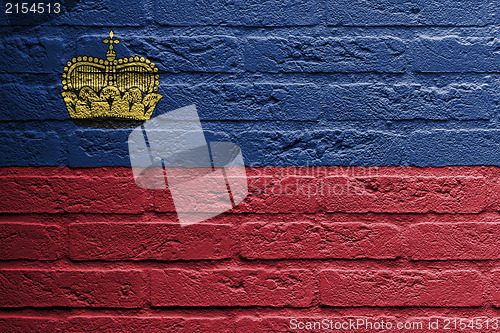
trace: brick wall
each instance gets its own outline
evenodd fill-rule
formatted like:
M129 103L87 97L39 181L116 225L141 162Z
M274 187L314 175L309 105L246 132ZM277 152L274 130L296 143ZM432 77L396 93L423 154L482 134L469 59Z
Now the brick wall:
M359 318L397 322L439 320L442 328L446 318L500 318L500 196L499 39L500 5L493 1L474 0L405 2L388 0L192 1L185 0L129 2L83 0L69 3L60 15L30 18L0 14L0 150L0 332L290 332L290 318L309 320ZM160 71L160 92L163 96L153 116L195 102L208 138L239 143L246 160L250 195L237 207L202 224L180 228L169 191L145 190L135 185L129 163L127 139L131 129L92 129L73 125L60 95L63 66L73 57L81 55L104 57L107 46L101 43L111 28L121 42L115 49L119 57L141 54L157 64ZM491 328L469 328L454 332L490 332Z
M248 169L251 194L239 207L202 224L180 227L176 221L173 204L168 194L136 188L129 168L115 168L111 177L108 170L92 168L80 169L77 176L66 168L3 168L1 177L6 195L0 206L2 268L0 272L1 331L26 331L43 324L43 331L52 332L58 327L64 331L207 331L288 331L290 318L367 318L373 320L416 321L415 317L460 318L485 317L496 318L499 313L498 278L499 235L498 194L500 170L495 167L457 167L450 170L439 168L379 168L375 176L358 176L365 168L344 169L345 175L329 176L334 168L318 168L316 176L282 177L280 168L267 169L264 175L257 169ZM318 184L346 184L365 183L362 191L353 195L346 192L324 196Z

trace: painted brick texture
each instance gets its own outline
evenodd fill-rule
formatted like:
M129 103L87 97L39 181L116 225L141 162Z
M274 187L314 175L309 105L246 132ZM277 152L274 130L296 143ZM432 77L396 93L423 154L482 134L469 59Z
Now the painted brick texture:
M359 320L425 324L422 329L409 329L405 332L491 332L500 322L500 81L499 4L487 0L401 1L388 0L192 1L184 0L112 1L64 1L60 15L0 15L0 332L314 332L320 330L293 328L291 320L344 322ZM61 75L66 62L78 56L104 57L108 45L100 43L112 28L120 43L114 47L119 57L145 56L159 69L161 99L153 116L195 103L208 141L232 141L241 147L247 168L249 195L237 208L199 224L180 228L170 191L144 190L134 183L126 142L131 129L96 129L73 125L61 97ZM454 328L452 320L482 319L483 326ZM361 328L336 332L393 332L402 330ZM439 321L439 331L427 328L430 321Z
M106 332L147 331L216 331L220 332L267 331L285 332L290 330L291 319L320 320L324 317L334 320L388 320L393 322L417 320L417 313L426 322L437 316L444 325L443 309L453 308L457 316L465 319L481 316L483 309L498 307L498 271L491 264L498 260L498 191L500 170L496 167L459 167L448 170L440 168L378 168L374 170L366 168L316 168L314 177L299 174L314 171L310 168L297 169L290 190L305 188L312 183L329 185L334 172L348 180L369 181L370 186L334 196L317 192L280 192L266 183L285 184L290 171L282 168L248 168L249 182L260 179L260 192L255 182L252 194L238 208L201 224L179 227L172 209L157 210L154 200L140 201L135 211L119 212L122 202L114 200L118 184L108 178L119 179L126 190L134 183L128 168L95 168L79 169L77 174L69 168L12 168L2 168L2 183L17 179L18 193L29 192L34 183L47 184L39 188L74 188L75 184L86 183L90 177L101 186L92 207L84 205L73 211L62 211L50 205L18 205L18 200L5 198L3 212L17 212L2 216L2 257L0 299L2 309L10 311L0 315L0 327L7 332L28 330L81 332L91 330ZM460 205L469 201L459 194L468 178L474 180L481 179L481 205ZM68 202L68 193L55 191L50 196L53 202ZM119 309L142 309L147 315L126 315ZM385 204L373 202L373 188L383 195ZM56 315L46 316L44 311L54 307L59 309ZM137 197L148 198L153 194L143 190ZM296 206L305 199L308 206ZM412 197L421 202L414 207ZM163 194L162 203L170 198ZM425 210L415 212L417 205Z

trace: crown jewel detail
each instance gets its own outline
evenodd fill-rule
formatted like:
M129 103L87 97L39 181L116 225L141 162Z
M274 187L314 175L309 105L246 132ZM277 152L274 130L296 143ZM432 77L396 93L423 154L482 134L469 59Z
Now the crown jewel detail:
M116 53L113 47L121 41L114 39L114 32L110 31L109 38L102 41L109 45L105 60L89 56L80 56L68 61L62 76L63 92L61 93L71 118L76 124L92 127L133 127L141 124L149 120L156 106L162 95L158 94L159 76L157 67L147 59L138 56L126 58L116 59Z

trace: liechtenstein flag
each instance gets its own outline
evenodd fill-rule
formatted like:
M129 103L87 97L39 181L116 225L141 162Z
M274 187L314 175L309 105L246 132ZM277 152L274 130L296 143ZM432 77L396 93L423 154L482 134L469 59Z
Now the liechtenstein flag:
M500 78L500 54L498 4L479 0L409 2L385 0L200 1L96 2L82 1L7 3L0 17L0 194L0 332L400 332L490 332L500 329Z

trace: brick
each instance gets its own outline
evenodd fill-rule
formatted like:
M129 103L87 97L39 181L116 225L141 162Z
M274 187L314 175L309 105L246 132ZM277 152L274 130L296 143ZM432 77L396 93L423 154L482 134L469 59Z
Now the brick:
M405 2L390 0L383 0L374 2L365 0L340 0L335 2L331 1L327 1L327 24L338 26L483 26L489 23L491 18L488 12L488 1L478 0L461 1L447 0L428 0L409 2Z
M142 332L156 333L167 332L191 333L192 332L234 332L234 326L229 318L203 318L159 317L136 317L114 316L78 316L69 318L68 332L91 332L93 331L115 333Z
M496 269L492 270L490 278L492 289L491 293L492 295L492 302L494 307L500 307L500 270Z
M160 72L175 73L186 72L231 73L240 71L242 66L243 50L237 38L229 36L209 36L205 35L185 37L177 36L153 37L148 38L133 36L123 36L115 32L116 37L121 41L115 48L118 58L137 56L144 56L155 64ZM79 38L77 44L77 54L104 58L108 46L100 41L106 36L87 35Z
M64 232L57 226L53 225L9 223L0 223L0 260L22 259L39 260L54 260L62 257L65 253L66 244Z
M405 62L403 58L405 53L406 47L403 41L397 38L389 37L326 38L300 37L279 38L275 37L249 37L245 52L245 66L248 71L253 72L285 73L294 72L308 72L312 73L323 72L329 73L338 72L346 73L355 72L360 73L365 72L402 73L405 69Z
M488 120L494 118L495 102L494 89L487 84L461 83L440 87L415 84L396 84L392 85L377 83L338 84L321 87L314 84L293 84L267 83L265 84L202 84L193 86L183 85L165 85L163 89L166 96L175 96L175 99L162 99L162 107L167 110L173 110L189 103L195 103L201 120L213 121L218 120L316 120L320 119L337 120L411 120L418 119L441 120Z
M433 307L474 307L483 305L483 296L484 282L479 272L473 270L467 271L463 270L431 271L393 271L385 270L377 271L355 270L346 271L336 270L323 270L319 276L320 303L324 305L342 307L362 306L391 307L399 306L404 307L412 306Z
M358 177L354 178L335 176L325 178L320 186L321 205L326 211L331 212L365 213L369 212L386 213L478 213L486 209L491 202L492 188L483 177L448 177L416 176L407 177L401 176L389 176L382 175L373 177Z
M455 36L446 36L444 37L421 37L411 42L409 56L410 54L411 64L415 71L420 72L466 73L471 72L483 73L492 72L498 72L498 64L500 60L500 54L498 51L499 43L498 39L478 37L470 37L466 38Z
M162 191L155 190L151 190L152 194L150 203L153 211L161 213L172 213L177 212L175 205L174 205L172 196L167 184L166 190L160 190Z
M281 120L285 121L296 120L317 120L320 116L320 90L315 84L293 84L266 83L262 84L201 84L193 86L181 85L164 85L163 90L166 96L176 96L161 101L164 110L173 110L186 105L195 103L201 120L211 121L222 120ZM307 100L303 96L308 96Z
M0 166L47 166L60 165L64 163L65 155L65 144L61 142L59 135L53 131L44 132L31 130L27 131L0 131L0 145L2 148L2 158L0 161Z
M316 150L319 154L319 163L315 165L369 166L378 165L390 166L401 165L404 161L406 154L405 150L406 148L403 139L400 135L387 132L379 131L369 129L367 130L343 130L319 131L313 135L313 143L319 141Z
M156 22L162 25L173 26L191 26L208 25L239 26L264 27L274 26L281 27L286 26L311 25L319 23L319 6L318 1L294 0L284 3L278 0L265 1L265 2L254 0L242 2L228 3L222 0L214 0L216 1L205 0L193 2L188 2L180 0L169 1L163 0L157 0L154 13Z
M64 322L61 320L50 317L43 317L35 316L37 317L21 316L2 316L0 319L0 332L31 332L48 333L63 332Z
M100 166L130 166L130 160L128 148L128 137L130 134L130 129L115 129L111 131L108 129L89 129L77 130L69 135L68 139L71 143L68 147L68 166L83 166L87 167Z
M249 194L244 201L231 211L241 213L245 212L252 213L290 213L294 212L299 213L312 213L317 212L319 208L317 195L309 193L310 189L316 188L317 180L312 177L297 177L293 176L280 178L278 177L254 177L250 176L248 179L248 188Z
M21 179L28 177L53 178L90 178L94 177L95 179L110 177L114 177L118 179L123 178L129 178L133 176L131 168L121 167L95 168L75 168L60 166L51 166L47 167L41 166L35 167L10 167L0 168L0 177L6 177L15 176Z
M100 26L104 27L115 26L122 26L126 27L135 26L144 26L147 22L147 14L144 2L136 1L128 1L124 3L108 0L92 0L73 4L71 2L67 4L63 15L58 15L51 24L58 25L87 26Z
M409 146L409 161L411 165L422 166L438 166L461 165L475 166L490 165L500 165L500 130L494 129L453 129L447 130L438 129L429 131L416 131L408 136Z
M321 87L314 84L293 84L267 83L265 84L202 84L193 86L183 85L165 85L163 89L165 96L175 96L175 100L171 98L162 100L162 107L167 110L173 110L189 103L195 103L201 120L213 121L220 120L281 120L285 121L326 119L331 120L411 120L418 119L441 120L488 120L494 118L495 102L494 88L486 84L463 83L451 84L443 87L427 86L416 84L397 84L391 85L378 83L335 84Z
M72 213L143 213L146 192L135 185L133 178L109 177L103 176L99 177L79 176L54 176L50 177L38 176L35 170L33 175L20 177L13 176L1 177L0 181L4 193L8 193L4 200L0 201L0 212L11 213L59 213L63 212Z
M500 193L500 176L496 176L496 185L493 185L495 189L496 196L495 197L495 201L492 203L491 210L496 211L500 211L500 195L497 193Z
M246 165L299 166L338 165L356 165L361 166L384 165L401 165L406 153L405 144L401 136L381 131L340 129L324 130L305 130L280 131L256 130L240 131L233 141L240 146L244 154Z
M198 224L185 227L181 227L177 224L157 223L117 223L113 224L107 223L78 223L70 225L70 257L74 260L184 260L217 259L230 258L234 253L235 239L232 235L231 225Z
M0 275L0 307L52 307L56 306L67 307L100 307L137 308L143 306L146 297L147 277L143 271L99 270L85 270L81 271L59 270L1 270Z
M0 73L21 73L50 74L62 72L69 50L65 50L63 46L63 42L60 38L54 37L9 37L0 39L0 57L2 61L0 64Z
M310 305L314 294L314 280L310 271L306 270L280 270L248 269L189 270L170 269L166 270L153 270L151 274L151 306L186 306L190 307L209 306L237 306L306 307Z
M410 226L407 233L408 249L408 254L411 260L474 260L497 259L500 255L500 237L498 236L500 229L500 225L495 223L455 223L451 224L439 223L420 223L415 225Z
M290 320L294 318L278 317L258 317L242 316L237 319L236 324L237 329L234 331L238 333L251 332L290 332Z
M285 223L278 223L272 222L267 224L263 223L246 223L241 228L241 255L248 259L324 259L328 258L343 259L371 258L378 259L393 259L400 255L401 247L401 240L398 229L388 224L340 223L327 223L315 224L307 222Z
M216 202L212 202L213 196L209 201L205 195L199 195L190 199L186 197L174 205L171 192L172 186L172 176L178 180L174 190L179 193L179 175L183 174L187 175L187 169L181 166L178 171L173 170L176 168L169 168L165 170L167 175L166 179L169 186L166 190L151 190L151 207L153 211L163 213L170 212L184 213L184 221L191 220L195 217L193 214L194 212L205 213L205 219L208 219L211 213L220 213L231 208L228 196L225 199L223 195L226 191L225 187L221 192L211 194L218 195L220 201ZM241 168L233 171L233 176L230 176L234 181L231 189L232 193L246 193L246 188L239 187L245 187L247 180L242 173L243 179L238 179ZM216 142L221 140L211 140L205 131L207 142ZM231 175L231 170L226 167L226 173ZM203 185L205 189L211 189L210 185ZM195 177L199 177L199 169L196 175L190 175ZM152 147L151 138L149 142ZM238 176L234 176L237 172ZM245 199L243 197L238 200ZM214 184L214 179L211 184Z
M373 84L367 83L349 84L331 85L322 92L321 110L329 120L350 120L354 121L365 120L413 120L418 119L441 120L478 120L483 119L488 120L494 118L495 102L495 95L490 86L465 83L451 84L443 87L427 86L416 84L400 84L390 85L379 83Z
M493 22L497 24L499 24L500 22L500 5L497 3L493 3L493 7L492 11L494 14L493 13L494 18Z
M29 120L58 120L69 119L69 114L61 111L61 98L60 94L61 90L60 86L35 85L27 83L8 83L0 85L0 103L3 107L2 120L16 120L20 121Z

